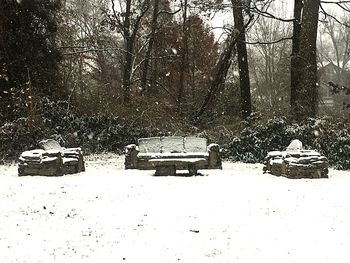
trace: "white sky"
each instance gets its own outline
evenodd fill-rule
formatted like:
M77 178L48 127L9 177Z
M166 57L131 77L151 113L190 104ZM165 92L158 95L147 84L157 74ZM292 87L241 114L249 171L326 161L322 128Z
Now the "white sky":
M269 11L279 17L284 18L293 18L294 1L290 0L276 0L273 5ZM216 37L219 41L221 36L223 31L222 28L225 25L232 23L232 11L227 11L225 12L217 13L211 21L212 26L214 27L213 31ZM344 13L340 7L335 4L323 4L324 9L328 12L335 15L341 21ZM331 0L329 1L336 2L340 0ZM350 4L348 4L349 8L350 10Z

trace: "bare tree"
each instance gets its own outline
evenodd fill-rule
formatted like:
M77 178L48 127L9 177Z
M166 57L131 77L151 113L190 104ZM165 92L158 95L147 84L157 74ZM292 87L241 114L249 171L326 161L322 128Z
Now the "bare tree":
M130 102L130 97L132 78L133 69L135 58L135 47L137 39L137 35L139 31L142 19L146 13L150 6L150 0L139 1L137 4L133 3L133 0L126 0L124 10L118 11L115 6L114 0L111 0L113 15L112 17L116 26L121 33L123 37L124 43L124 55L122 77L123 103L126 104ZM139 11L133 12L135 7ZM118 5L122 8L123 6L122 4Z
M249 117L252 111L251 99L250 82L249 74L248 59L246 43L246 32L244 24L243 9L243 4L241 0L231 0L234 20L234 27L237 33L238 31L237 48L237 52L239 72L240 80L241 102L241 113L243 118Z
M343 81L342 76L350 60L350 56L349 52L347 52L350 46L350 28L340 24L330 17L326 17L325 21L321 25L320 35L318 45L318 52L320 59L321 64L325 62L332 63L336 65L335 69L337 77L337 83L341 85ZM344 21L346 21L348 17L344 16Z
M178 103L178 111L182 110L181 109L181 105L183 102L184 97L185 79L185 74L188 68L188 22L187 24L188 17L187 12L188 14L188 0L184 0L183 2L181 1L183 9L182 34L182 44L181 49L182 47L181 58L181 65L180 74L179 85L177 101Z
M254 24L248 35L251 44L249 50L249 61L250 71L252 75L253 82L252 87L254 100L256 100L263 105L267 105L270 107L289 107L290 79L290 62L291 42L286 40L291 34L291 28L289 24L282 21L261 16ZM286 6L283 6L278 9L273 6L270 6L271 11L280 16L286 12Z
M295 118L300 120L309 117L314 117L316 116L318 100L317 87L317 71L316 50L316 46L318 27L318 21L320 0L305 0L302 12L302 16L300 32L299 43L299 50L297 53L299 69L298 76L292 76L298 79L298 88L296 89L295 106L292 113Z
M92 0L87 2L80 0L66 0L62 8L61 15L61 21L59 29L59 42L63 55L63 60L61 63L61 71L63 75L63 85L70 89L69 99L74 99L85 109L94 109L102 110L107 108L117 95L116 88L119 84L121 79L120 74L119 64L122 47L120 41L110 32L109 28L104 25L105 19L105 11L108 7L109 0ZM84 105L90 105L86 108Z
M141 95L144 95L146 91L147 84L147 80L149 65L151 58L151 53L153 49L154 40L156 31L158 26L159 6L159 0L154 0L153 3L153 9L151 25L151 30L145 55L145 58L143 63L143 67L141 79L141 85L140 87L141 91Z
M298 56L300 48L300 41L301 23L301 19L303 4L303 0L294 0L294 11L293 32L292 43L291 66L291 109L292 113L297 112L299 107L298 102L300 90L300 81L299 76L300 72L299 63L299 56Z
M232 59L236 52L236 46L240 36L251 23L253 20L253 16L249 16L249 18L247 22L243 24L242 28L238 31L234 30L231 31L226 39L221 53L217 61L213 78L207 93L205 97L201 106L195 116L195 120L198 120L209 107L217 97L219 92L222 88L225 82L227 74L232 62Z

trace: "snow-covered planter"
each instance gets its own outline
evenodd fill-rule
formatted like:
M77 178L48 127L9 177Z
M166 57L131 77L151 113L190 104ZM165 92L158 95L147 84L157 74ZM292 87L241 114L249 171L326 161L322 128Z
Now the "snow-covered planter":
M23 152L19 158L18 171L18 176L31 175L56 176L61 176L65 174L71 174L80 172L85 171L85 167L82 153L81 148L64 148L59 145L56 141L52 140L45 140L38 143L42 149L37 149Z
M324 156L317 152L313 150L306 150L302 149L302 143L298 140L294 140L288 147L286 151L275 151L269 152L265 158L264 163L264 172L268 172L274 175L280 176L284 176L288 178L296 179L301 178L328 178L328 159Z

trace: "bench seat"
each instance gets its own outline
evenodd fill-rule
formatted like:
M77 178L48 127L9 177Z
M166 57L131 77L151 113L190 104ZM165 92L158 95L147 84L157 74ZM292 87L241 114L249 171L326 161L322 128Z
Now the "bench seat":
M170 159L177 158L181 159L196 158L204 158L208 159L209 158L209 154L208 152L198 153L193 152L189 153L139 153L138 156L139 159L147 160L154 159Z
M177 170L189 170L191 173L196 174L198 169L222 169L219 146L216 144L207 145L206 139L198 137L189 137L172 136L168 137L160 137L142 138L138 140L138 145L132 144L125 147L125 169L156 170L157 175L168 173L173 174L177 168Z

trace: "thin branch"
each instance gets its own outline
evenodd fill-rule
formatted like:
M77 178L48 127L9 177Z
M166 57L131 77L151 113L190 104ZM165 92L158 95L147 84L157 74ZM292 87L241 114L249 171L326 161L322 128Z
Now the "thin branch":
M336 5L340 4L343 4L350 3L350 0L342 0L344 1L341 0L337 2L331 1L326 1L322 0L321 3L330 4L338 4Z
M182 10L180 9L177 10L172 12L171 11L161 10L157 13L157 16L161 14L175 15L176 14Z
M177 55L165 55L167 56L163 56L153 57L155 56L150 57L150 60L158 60L165 59L174 58L178 58L181 56ZM144 62L145 60L145 58L143 59L134 67L133 72L137 71L138 67L139 69Z
M282 38L275 40L267 42L258 41L254 42L246 42L246 44L253 45L259 44L262 45L276 44L277 43L288 40L292 40L292 37L282 37Z
M329 17L333 19L338 23L348 28L350 28L350 26L346 23L342 22L334 16L325 11L325 10L322 5L320 5L321 11L321 12L325 17ZM323 20L322 22L324 22Z
M276 20L284 22L292 22L295 20L293 19L287 19L279 17L276 16L271 13L270 13L266 11L260 10L255 4L254 7L251 8L252 11L264 17L270 18Z
M62 54L63 56L74 55L82 54L91 52L108 51L115 50L119 50L124 51L124 49L118 48L91 48L87 49L81 50L65 53Z
M159 87L160 87L176 102L177 102L177 98L174 93L173 95L171 91L170 93L170 90L167 89L163 84L156 80L155 83L159 85ZM133 81L131 82L134 83L142 80L139 78L137 79L136 79ZM148 78L147 80L150 81L152 80Z
M120 28L123 28L123 25L119 18L117 13L115 9L115 7L114 0L111 0L112 5L112 9L114 17L117 23ZM123 33L125 33L124 31Z

